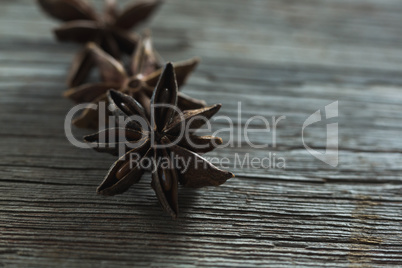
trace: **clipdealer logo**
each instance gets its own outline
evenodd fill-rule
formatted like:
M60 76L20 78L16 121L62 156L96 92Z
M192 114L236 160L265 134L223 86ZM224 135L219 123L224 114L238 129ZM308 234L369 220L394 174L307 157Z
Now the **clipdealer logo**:
M307 145L304 139L304 130L309 126L315 123L322 121L321 110L319 109L308 117L304 123L302 129L302 141L305 148L308 152L316 158L329 165L333 167L337 167L339 162L338 149L339 144L338 131L338 123L330 123L326 125L326 141L325 152L320 152L314 149ZM325 106L324 110L326 120L338 117L338 100Z
M213 133L212 136L216 136L221 133L227 133L226 143L216 146L221 148L228 147L240 147L244 146L243 140L250 147L256 149L261 152L261 150L269 147L276 148L277 144L277 127L279 122L287 119L284 115L277 117L272 115L272 121L261 115L255 115L243 122L241 102L238 102L238 107L237 125L232 118L225 116L218 116L213 119L222 122L227 121L228 127L223 127ZM317 110L306 119L302 126L302 142L305 149L313 156L323 162L333 167L337 167L338 163L338 123L328 123L326 126L326 137L325 152L319 151L309 146L305 139L305 131L310 126L321 121L338 117L338 101L329 104L324 107L324 116L321 115L321 109ZM72 119L76 113L85 108L99 109L99 122L100 130L108 128L106 122L112 127L117 123L122 126L125 127L128 122L134 121L141 124L142 127L146 127L146 124L134 116L128 119L119 117L115 120L115 116L109 116L109 120L103 118L108 107L103 101L98 104L90 103L77 105L70 110L65 119L65 133L68 140L74 145L80 148L94 148L95 144L90 144L77 140L72 133L71 125ZM286 168L286 159L269 150L267 155L259 155L254 157L248 153L243 155L238 153L233 154L233 159L224 156L219 159L213 159L218 165L223 166L233 164L237 167L244 168L262 168L266 169L277 168ZM98 137L103 139L99 141L98 146L112 146L117 140L119 145L119 155L124 155L126 148L135 148L142 145L126 141L125 132L115 134L110 132L107 140L102 140L107 137ZM268 137L258 144L251 142L249 135L254 132L263 132ZM208 118L197 118L204 120L206 125L206 129L199 129L201 132L213 130L212 129ZM264 128L253 129L249 129L253 121L260 121ZM190 133L186 126L182 126L183 135L180 136ZM269 142L269 135L271 135L271 142Z

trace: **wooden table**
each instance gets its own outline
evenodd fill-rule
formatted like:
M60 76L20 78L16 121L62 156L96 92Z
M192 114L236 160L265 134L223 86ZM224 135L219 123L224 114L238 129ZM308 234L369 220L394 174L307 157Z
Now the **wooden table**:
M182 91L192 96L204 99L210 104L221 102L223 107L218 115L227 116L235 120L235 127L243 127L251 116L260 115L272 122L272 117L287 116L278 123L275 136L272 132L249 133L250 141L257 144L269 143L269 148L253 149L242 138L235 146L218 149L206 156L230 159L229 168L237 176L220 187L211 187L197 190L179 189L180 217L174 221L162 211L150 186L150 174L145 175L140 183L124 194L112 197L96 195L95 190L115 158L111 156L73 147L64 135L64 117L73 104L60 96L66 88L64 83L71 59L78 47L73 44L58 44L49 31L59 23L45 16L30 0L2 0L0 12L0 166L0 267L110 267L150 265L154 267L173 266L286 266L377 267L402 265L402 138L402 1L340 0L336 1L222 0L166 1L149 25L153 32L155 47L166 60L177 61L193 56L202 56L202 62ZM339 103L339 117L316 123L304 131L304 142L312 148L326 149L326 123L339 123L339 162L336 168L325 164L308 153L302 142L302 126L309 115L335 101ZM286 168L253 168L249 165L240 167L235 157L265 158L270 154L285 159ZM223 119L211 120L215 131L227 125ZM265 128L262 120L253 120L249 128ZM91 131L74 129L74 133L79 137ZM227 142L230 137L227 131L219 134ZM242 107L242 116L238 122L238 101ZM274 149L272 137L276 137L276 145Z

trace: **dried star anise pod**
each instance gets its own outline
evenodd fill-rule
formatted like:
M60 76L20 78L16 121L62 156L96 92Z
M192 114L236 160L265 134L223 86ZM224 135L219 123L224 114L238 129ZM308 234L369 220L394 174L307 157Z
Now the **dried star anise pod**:
M50 16L66 22L62 25L53 31L59 41L70 41L80 43L94 42L96 43L115 58L120 58L123 53L131 54L136 46L137 40L137 36L129 32L130 29L147 19L156 9L162 1L160 0L149 0L136 2L130 5L121 11L117 8L115 0L105 0L104 14L98 14L93 7L83 0L37 0L40 5ZM82 83L88 75L93 65L93 61L85 48L75 58L69 74L67 83L71 86L76 86Z
M143 52L148 45L141 42L134 54L131 73L136 74L131 76L126 72L123 65L118 61L103 51L93 43L88 46L96 60L103 82L97 83L89 83L70 89L64 93L64 96L69 98L78 103L90 102L97 103L107 101L106 92L110 89L114 89L120 91L133 97L145 108L146 114L150 114L150 99L159 77L162 71L162 68L152 72L149 70L156 66L154 60L147 53ZM175 63L174 64L178 86L181 87L185 82L190 74L195 68L199 62L199 58L192 58L192 59ZM87 108L83 111L81 115L74 119L73 124L79 127L86 128L98 128L99 110ZM199 100L190 97L182 93L178 93L178 107L182 110L201 108L207 104L203 101ZM147 43L149 39L144 39ZM152 57L155 54L151 53Z
M163 209L176 219L178 213L178 183L188 187L218 186L234 176L232 173L218 169L198 154L213 150L217 144L222 144L221 138L210 136L180 135L183 125L192 130L198 129L220 109L220 104L198 109L186 111L179 115L174 108L177 102L178 90L173 65L168 63L159 79L151 100L152 113L150 118L146 115L143 107L132 97L113 90L107 93L115 109L115 115L128 117L139 116L145 123L145 130L142 125L138 124L138 120L129 121L124 128L107 129L84 138L88 142L97 146L95 150L116 154L117 149L121 144L121 140L115 141L110 137L123 134L126 141L136 145L112 165L106 177L96 191L101 194L112 195L122 193L139 180L146 169L140 164L143 159L150 159L152 164L152 181L151 185L154 190ZM176 159L182 159L190 163L186 169L177 165ZM135 154L138 162L132 168L130 155Z

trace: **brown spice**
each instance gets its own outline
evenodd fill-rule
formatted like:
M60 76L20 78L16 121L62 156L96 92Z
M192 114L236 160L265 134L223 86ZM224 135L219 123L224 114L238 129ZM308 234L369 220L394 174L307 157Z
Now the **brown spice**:
M162 104L167 104L175 106L177 102L178 90L173 65L168 63L160 77L151 100L152 117L147 116L143 107L133 98L117 91L108 91L108 97L113 105L115 114L119 116L124 115L127 119L131 116L139 116L147 123L147 130L140 126L137 121L131 121L123 128L108 129L84 138L87 142L97 145L96 150L116 154L120 143L118 142L111 143L109 139L111 132L115 135L124 134L126 140L137 145L134 149L125 148L128 152L113 164L106 177L96 191L101 194L112 195L122 193L139 180L146 170L139 164L142 159L149 159L152 163L152 186L164 210L174 218L178 216L178 183L188 187L218 186L234 176L232 173L218 169L198 154L213 150L216 144L222 144L221 138L210 136L199 137L193 134L189 134L189 140L179 134L182 124L187 125L191 122L190 129L198 129L205 123L205 119L209 119L220 109L221 105L214 105L209 107L187 111L180 115L176 114L174 109L170 107L159 107L153 105ZM174 161L175 156L190 162L186 170L175 165ZM130 153L139 155L138 163L130 169ZM101 143L101 137L106 137L105 142ZM203 149L199 149L197 145L205 145ZM175 145L163 146L175 142Z

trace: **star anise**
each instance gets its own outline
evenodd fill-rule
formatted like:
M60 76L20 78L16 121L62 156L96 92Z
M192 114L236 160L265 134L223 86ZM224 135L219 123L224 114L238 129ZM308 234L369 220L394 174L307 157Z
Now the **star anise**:
M131 54L136 46L137 40L137 36L129 32L130 29L147 19L156 9L162 1L160 0L149 0L136 2L130 5L121 11L118 10L115 0L105 0L105 5L104 14L98 14L93 7L83 0L37 0L41 7L50 15L60 20L65 21L63 25L55 29L54 32L59 41L68 41L80 43L94 42L96 43L115 58L120 58L123 53ZM69 86L76 86L82 83L89 73L93 65L93 61L85 48L76 56L68 77L68 82Z
M164 210L174 218L178 216L178 183L188 187L217 186L234 176L232 173L218 169L198 154L213 150L216 144L222 144L221 138L210 136L199 137L193 134L187 135L180 135L183 125L192 130L199 128L220 109L221 105L219 104L204 108L186 111L182 114L177 114L174 108L177 102L178 90L173 65L168 63L159 79L151 100L152 113L150 118L145 114L145 110L134 98L116 91L109 91L108 95L117 115L128 118L136 116L142 119L146 126L140 126L137 120L129 121L124 128L107 129L96 134L86 136L84 140L97 146L96 150L115 154L122 141L112 143L110 134L119 136L124 135L126 141L136 145L112 165L106 177L96 191L101 194L112 195L122 193L139 180L146 169L140 163L145 159L150 159L152 164L152 186ZM186 160L189 164L186 169L177 165L176 159ZM137 163L131 167L131 157L134 153L138 159ZM106 138L102 143L102 137Z
M131 76L126 72L123 65L118 61L103 51L93 43L89 45L89 49L97 61L97 63L103 82L97 83L89 83L70 89L63 94L78 103L89 102L98 103L102 101L107 101L106 92L110 89L114 89L120 91L133 97L144 107L148 116L150 112L150 99L159 77L162 71L162 67L152 73L151 70L158 65L153 58L155 54L151 53L147 53L149 39L142 39L146 42L140 42L134 54L134 59L131 68ZM190 74L195 68L199 62L199 58L193 58L189 60L174 63L178 86L181 87L185 82ZM98 128L98 110L94 109L85 109L80 116L73 121L74 125L85 128ZM181 110L200 108L206 105L204 101L198 100L190 97L180 92L178 98L178 106Z

